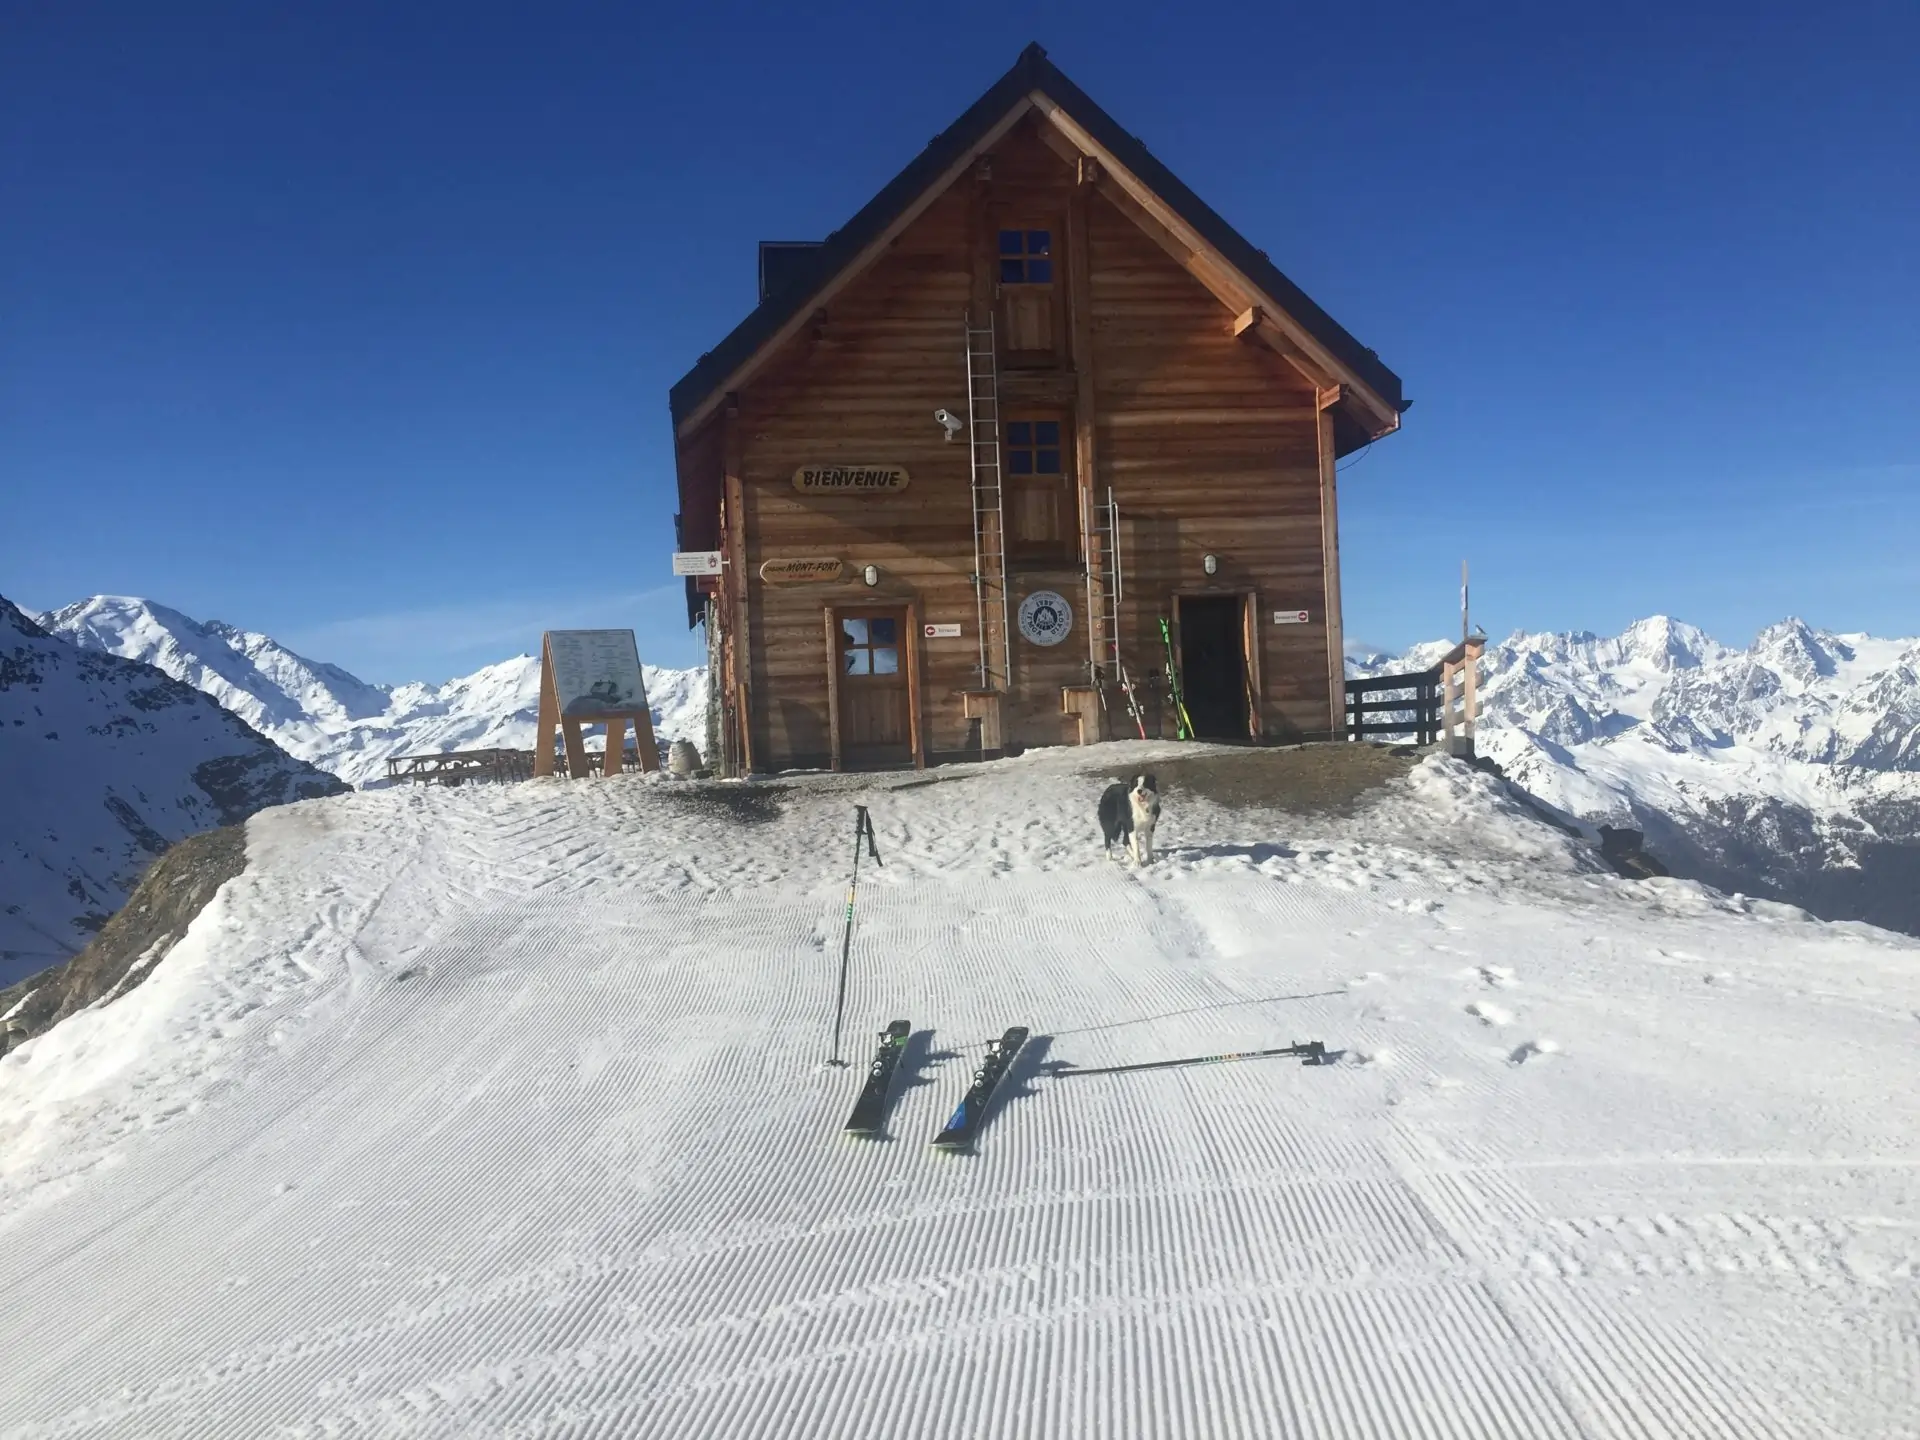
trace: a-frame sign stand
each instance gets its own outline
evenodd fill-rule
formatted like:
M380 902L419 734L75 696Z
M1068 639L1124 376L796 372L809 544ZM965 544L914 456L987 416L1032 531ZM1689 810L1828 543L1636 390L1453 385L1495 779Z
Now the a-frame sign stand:
M622 774L627 722L633 725L639 762L643 771L658 771L661 767L649 707L642 689L639 707L587 713L576 708L569 714L561 699L555 664L552 634L543 635L541 675L533 772L535 776L553 775L555 768L555 730L561 733L570 778L582 778L590 773L590 757L585 748L582 726L601 722L607 726L607 744L602 763L602 775L611 776Z

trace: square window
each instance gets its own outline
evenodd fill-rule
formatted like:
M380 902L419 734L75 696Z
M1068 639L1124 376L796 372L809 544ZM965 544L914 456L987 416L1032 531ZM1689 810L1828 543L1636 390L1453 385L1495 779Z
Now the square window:
M899 673L899 651L892 647L875 648L871 653L873 673L879 675L889 675Z
M1016 475L1029 475L1034 473L1034 452L1030 449L1016 449L1008 451L1009 472Z
M1062 473L1060 450L1042 450L1035 452L1034 473L1053 475Z
M864 648L853 648L845 651L845 675L865 675L871 673L870 664L871 652Z
M1060 437L1060 422L1052 420L1033 422L1033 431L1034 443L1046 446L1058 446Z
M1034 442L1033 432L1034 427L1032 422L1017 421L1008 423L1007 430L1008 443L1013 446L1031 446Z
M841 623L844 640L847 644L862 645L868 643L867 621L863 618L843 618Z
M1053 282L1051 245L1053 235L1050 229L1022 229L998 230L998 251L1000 259L1000 283L1010 285L1050 286Z
M892 617L875 617L870 622L869 628L871 643L875 645L892 645L896 643L896 620Z

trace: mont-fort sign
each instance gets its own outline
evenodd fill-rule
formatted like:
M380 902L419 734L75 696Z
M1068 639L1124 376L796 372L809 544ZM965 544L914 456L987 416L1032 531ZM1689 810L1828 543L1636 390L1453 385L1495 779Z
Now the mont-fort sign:
M760 568L760 575L763 581L774 584L803 584L833 582L840 579L844 569L843 561L837 557L791 557L765 560Z
M881 494L902 491L908 487L910 477L906 467L885 465L811 465L801 467L794 472L793 484L796 491L815 494Z

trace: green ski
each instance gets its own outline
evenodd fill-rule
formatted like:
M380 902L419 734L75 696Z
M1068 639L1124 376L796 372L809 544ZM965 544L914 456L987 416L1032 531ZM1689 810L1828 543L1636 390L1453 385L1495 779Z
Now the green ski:
M1183 740L1195 739L1191 720L1185 707L1168 618L1163 616L1158 619L1166 654L1166 673L1170 700L1176 720L1177 738Z

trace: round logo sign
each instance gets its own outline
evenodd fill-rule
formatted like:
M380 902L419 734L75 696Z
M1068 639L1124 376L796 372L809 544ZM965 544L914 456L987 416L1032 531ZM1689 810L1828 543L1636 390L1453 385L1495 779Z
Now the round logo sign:
M1044 646L1058 644L1068 636L1072 625L1072 611L1068 602L1058 593L1044 590L1032 593L1022 601L1018 614L1018 623L1021 634L1030 642Z

